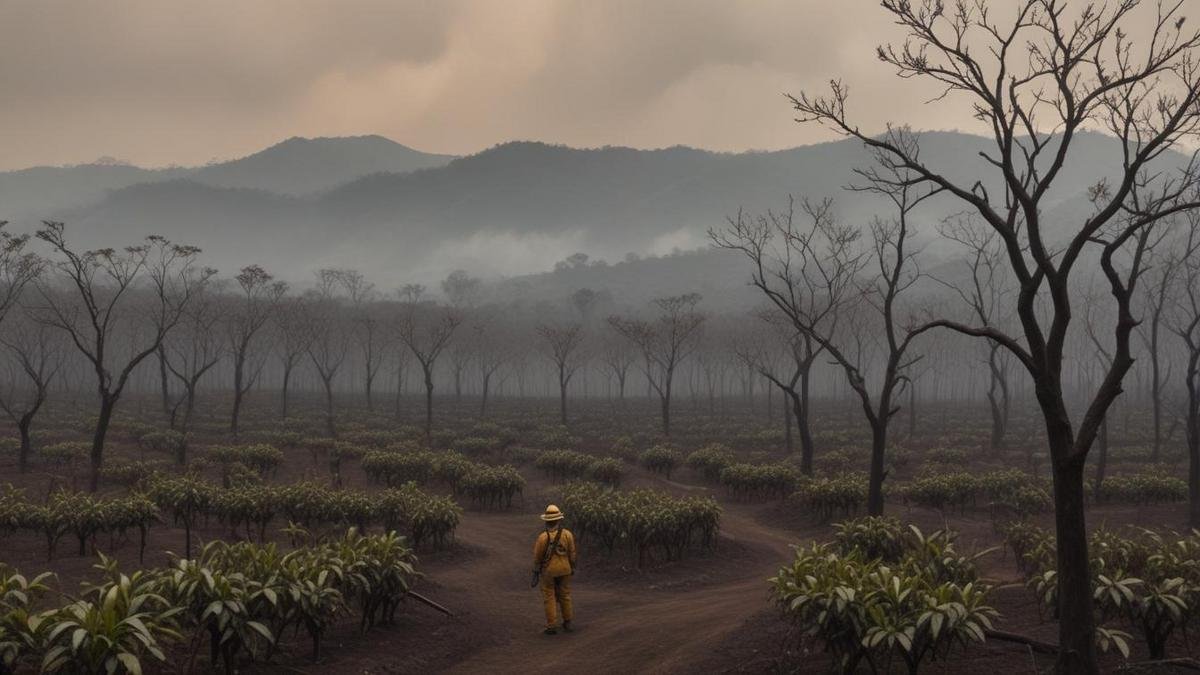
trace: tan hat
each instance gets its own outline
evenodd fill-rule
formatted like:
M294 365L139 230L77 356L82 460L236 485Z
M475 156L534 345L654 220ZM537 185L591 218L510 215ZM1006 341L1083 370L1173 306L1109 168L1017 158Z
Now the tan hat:
M555 505L551 504L546 507L545 512L540 516L543 521L550 522L560 520L564 518L564 513Z

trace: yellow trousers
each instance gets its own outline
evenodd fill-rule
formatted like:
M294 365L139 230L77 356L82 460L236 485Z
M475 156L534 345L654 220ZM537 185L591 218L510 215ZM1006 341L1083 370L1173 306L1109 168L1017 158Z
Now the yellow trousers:
M540 585L543 598L547 629L555 627L557 622L557 605L561 605L562 619L569 622L573 617L573 613L570 589L570 574L558 577L542 576Z

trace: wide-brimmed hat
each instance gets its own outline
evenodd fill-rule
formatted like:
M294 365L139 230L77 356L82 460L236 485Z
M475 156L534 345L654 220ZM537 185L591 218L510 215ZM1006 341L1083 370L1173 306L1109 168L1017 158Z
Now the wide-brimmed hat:
M564 518L564 513L555 505L551 504L546 507L545 512L539 517L544 521L551 522L560 520Z

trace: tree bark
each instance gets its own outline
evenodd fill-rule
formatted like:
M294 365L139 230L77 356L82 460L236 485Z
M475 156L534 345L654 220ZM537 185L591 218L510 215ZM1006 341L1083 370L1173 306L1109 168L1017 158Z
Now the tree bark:
M236 351L234 355L234 396L231 414L230 430L232 435L237 438L239 431L239 427L240 409L242 405L244 393L244 364L245 358L244 348Z
M1075 459L1054 461L1053 478L1056 504L1055 517L1057 544L1057 569L1065 572L1059 574L1058 611L1060 650L1056 671L1060 673L1098 673L1091 579L1090 575L1084 497L1083 463Z
M287 419L288 415L288 399L290 378L292 369L293 368L285 366L283 374L281 392L281 419Z
M887 434L887 419L872 421L872 444L868 496L868 515L877 516L883 515L884 504L883 485L886 475L884 468Z
M334 397L331 377L322 377L322 381L324 386L326 397L325 424L328 435L332 438L336 438L337 435L334 418Z
M433 396L434 386L431 369L428 367L424 367L424 380L426 392L425 434L427 442L431 440L433 419Z
M90 458L91 470L89 482L89 490L94 493L98 490L99 478L103 463L103 453L105 440L117 399L117 397L102 392L100 408L94 432Z

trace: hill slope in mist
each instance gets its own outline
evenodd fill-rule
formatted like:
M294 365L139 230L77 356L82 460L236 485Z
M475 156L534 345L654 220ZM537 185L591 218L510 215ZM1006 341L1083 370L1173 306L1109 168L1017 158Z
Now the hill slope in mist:
M658 254L705 245L705 232L743 208L750 212L786 208L788 197L835 197L842 219L862 223L886 211L880 198L842 190L855 180L854 168L870 166L872 158L857 141L846 140L773 152L717 153L682 147L653 150L622 148L579 149L529 142L511 142L435 167L404 173L372 173L321 193L296 197L262 189L268 180L250 167L308 149L307 144L285 143L207 175L217 186L199 184L202 174L117 190L99 203L61 213L89 245L119 245L153 232L206 248L212 264L226 271L257 262L292 280L303 280L317 267L335 265L359 268L384 288L410 281L434 282L454 267L489 276L509 276L545 270L570 253L583 250L594 258L620 259L628 252ZM1096 134L1079 135L1065 171L1045 203L1046 212L1062 222L1075 221L1088 186L1116 171L1121 153L1113 139ZM962 182L993 174L978 153L987 148L987 139L959 133L934 132L921 134L922 158L936 169ZM934 223L962 207L951 199L927 201L919 215L923 231L932 235ZM999 199L1000 186L984 184Z
M144 183L164 183L185 178L207 186L256 189L294 196L327 190L352 180L378 172L402 173L447 164L454 156L423 153L380 136L366 136L310 139L294 137L246 157L199 167L174 167L162 169L148 169L112 161L63 167L40 167L0 173L0 219L31 220L43 219L77 209L96 206L112 191ZM173 192L172 187L163 187L165 193Z
M454 156L424 153L377 135L366 136L310 139L294 137L244 158L207 166L196 171L190 179L215 187L249 188L296 196L323 191L364 176L381 172L402 173L446 165Z

